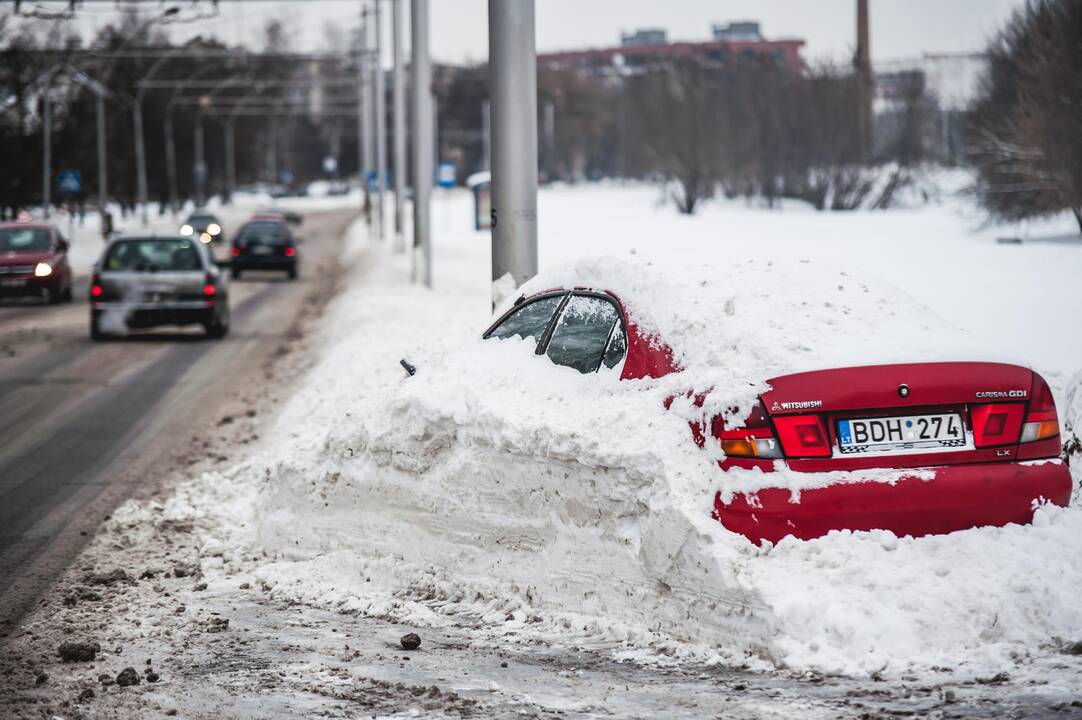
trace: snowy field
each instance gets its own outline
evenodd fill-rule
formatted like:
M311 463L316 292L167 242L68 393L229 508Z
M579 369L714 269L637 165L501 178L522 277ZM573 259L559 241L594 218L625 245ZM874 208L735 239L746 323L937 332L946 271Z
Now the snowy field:
M583 376L535 358L522 342L478 340L490 318L489 233L472 231L471 199L463 192L437 193L433 214L435 290L410 286L411 263L355 226L349 244L351 281L322 321L319 360L249 457L232 468L190 479L164 504L126 505L112 519L117 524L195 522L210 591L224 592L249 579L280 598L331 610L434 628L467 627L486 639L601 651L618 659L649 663L713 663L870 677L915 673L959 679L1010 671L1011 677L1038 678L1065 695L1082 691L1079 661L1059 651L1082 636L1082 510L1040 508L1033 526L977 529L942 537L898 538L887 532L839 534L759 549L708 518L713 493L754 485L756 478L720 476L712 457L692 444L684 416L662 411L662 399L678 390L709 385L752 396L749 384L784 371L877 360L944 359L1007 360L1038 369L1052 384L1062 419L1082 425L1082 395L1072 377L1082 368L1082 244L1040 242L1073 231L1067 218L1021 227L990 227L962 201L946 196L921 209L820 214L795 204L773 211L728 201L708 203L696 217L679 217L654 187L590 186L542 190L539 210L542 288L573 278L636 296L624 298L671 341L687 372L658 381L621 382L611 376ZM408 380L398 362L405 357L419 368ZM1003 236L1026 238L1022 244L997 244Z

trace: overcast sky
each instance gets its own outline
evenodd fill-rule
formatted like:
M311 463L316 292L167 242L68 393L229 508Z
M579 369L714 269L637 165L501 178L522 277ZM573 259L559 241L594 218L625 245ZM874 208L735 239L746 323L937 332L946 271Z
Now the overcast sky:
M620 33L643 27L667 28L671 40L701 40L709 38L711 23L748 19L760 21L766 38L796 37L806 40L805 59L846 59L852 55L855 33L855 0L536 0L538 51L618 45ZM1024 0L871 0L872 55L878 61L914 57L926 52L963 52L981 49L992 34ZM173 26L178 36L203 32L233 43L258 44L262 26L272 18L284 20L298 49L320 49L329 23L346 32L357 24L360 1L241 2L222 0L219 17L196 23ZM431 0L432 51L436 60L456 62L485 60L487 53L487 0ZM85 3L80 7L81 24L89 30L115 17L109 3Z

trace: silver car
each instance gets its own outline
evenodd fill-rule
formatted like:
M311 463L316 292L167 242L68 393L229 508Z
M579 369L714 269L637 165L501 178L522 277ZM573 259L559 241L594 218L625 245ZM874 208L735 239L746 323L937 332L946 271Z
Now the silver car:
M207 246L188 237L176 236L152 236L148 237L121 237L110 242L96 266L90 285L90 334L95 341L107 335L126 335L129 331L167 325L202 325L210 338L221 338L228 332L230 320L227 284Z

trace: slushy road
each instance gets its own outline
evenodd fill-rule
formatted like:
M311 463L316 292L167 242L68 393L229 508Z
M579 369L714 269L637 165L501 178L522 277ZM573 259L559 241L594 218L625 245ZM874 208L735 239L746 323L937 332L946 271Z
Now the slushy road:
M150 493L179 457L201 450L191 446L194 433L219 421L222 403L243 393L258 393L262 384L273 381L264 370L297 329L305 304L321 306L335 291L344 233L356 213L345 210L308 214L297 233L302 239L300 279L290 282L283 273L248 273L229 285L233 329L223 341L205 340L199 327L181 332L157 332L95 343L88 337L87 277L77 278L74 302L55 306L0 303L0 636L4 635L85 546L98 524L126 499Z

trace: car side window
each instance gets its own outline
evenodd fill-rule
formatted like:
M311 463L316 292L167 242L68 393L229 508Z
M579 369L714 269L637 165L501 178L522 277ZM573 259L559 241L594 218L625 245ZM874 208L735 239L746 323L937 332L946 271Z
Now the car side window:
M606 368L611 369L615 367L622 361L626 354L627 346L627 341L626 332L622 321L618 319L611 333L603 358L603 363Z
M568 300L551 335L546 352L552 362L573 368L582 373L591 373L598 370L614 327L620 320L619 312L611 301L599 297L577 295Z
M524 305L507 317L495 328L491 331L488 337L502 339L516 336L524 338L532 338L536 343L544 333L553 315L564 298L562 294L539 299Z

